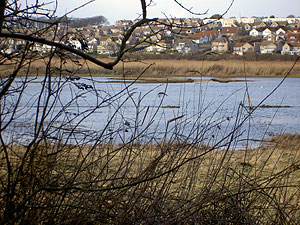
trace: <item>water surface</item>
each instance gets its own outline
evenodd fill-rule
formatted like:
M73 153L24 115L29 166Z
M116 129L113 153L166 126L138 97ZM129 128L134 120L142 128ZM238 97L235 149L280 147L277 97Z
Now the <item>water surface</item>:
M46 86L45 93L47 93L47 88L53 90L48 102L51 107L47 107L45 124L52 124L51 132L44 127L45 131L56 138L69 138L81 142L80 137L87 137L78 133L82 132L86 134L108 138L114 133L114 140L125 141L133 137L140 142L154 138L159 141L164 138L175 138L179 141L187 139L202 141L212 144L216 143L235 130L235 147L243 147L248 143L244 139L258 140L266 138L268 134L285 133L300 133L300 78L287 78L277 89L274 93L268 96L281 82L283 78L252 78L246 82L238 82L220 83L211 81L205 82L160 84L144 83L109 83L110 78L100 77L91 78L85 77L71 81L63 78L53 78ZM42 116L47 94L40 95L42 89L43 77L38 77L27 83L13 125L10 129L10 134L18 133L21 139L32 137L36 131L35 122L40 120L36 115ZM21 86L25 78L18 78L15 84L16 88ZM76 127L78 135L67 136L72 128ZM16 102L18 95L11 95L9 102ZM54 127L66 129L64 133L54 129ZM251 105L256 109L252 112L248 106ZM255 108L259 105L267 106ZM250 143L255 146L255 141ZM192 79L203 79L192 77ZM206 80L211 78L202 78Z

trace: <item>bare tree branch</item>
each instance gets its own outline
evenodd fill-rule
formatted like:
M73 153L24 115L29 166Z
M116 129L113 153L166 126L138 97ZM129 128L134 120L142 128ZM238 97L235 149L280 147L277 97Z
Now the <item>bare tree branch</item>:
M228 96L219 106L215 107L214 101L204 102L206 94L201 84L199 92L194 84L168 91L168 84L140 86L135 85L153 64L139 59L139 53L125 54L155 45L165 48L173 43L173 39L178 38L184 29L203 26L200 19L185 21L181 19L147 19L147 9L154 4L152 0L135 0L140 6L139 20L129 27L124 25L122 38L118 35L104 43L100 40L101 49L113 42L115 58L103 61L68 45L68 38L79 42L79 33L61 25L64 17L55 17L55 9L37 0L25 1L25 9L21 4L21 0L0 0L5 10L0 12L2 30L0 34L1 44L0 61L2 78L0 78L0 191L0 224L36 223L41 224L133 224L137 223L152 224L209 224L230 222L234 224L257 223L283 224L287 221L296 225L299 187L292 174L299 174L300 159L293 156L300 152L295 148L295 154L282 147L290 160L278 160L287 163L284 167L280 164L279 170L273 165L278 154L269 153L269 148L247 151L235 151L235 147L241 140L246 122L250 120L259 105L248 111L244 105L245 97L240 105L223 111L224 104L232 95ZM89 62L110 70L114 68L122 74L116 86L106 78L95 78L93 74L103 73L101 68L91 66ZM129 77L124 62L138 62L148 66ZM202 15L208 13L197 13L194 9L185 6L186 1L173 0L184 10L194 15ZM166 110L164 103L171 103L176 98L175 91L180 96L178 109ZM300 60L299 56L283 80L258 104L260 105L278 88ZM193 86L193 108L189 108L190 101L185 101L186 89ZM92 40L99 35L94 35L100 27L95 26L88 38ZM86 0L86 3L68 12L64 16L94 1ZM50 19L40 24L38 17L42 15ZM153 73L170 73L154 68ZM200 73L192 64L189 71ZM232 7L233 0L222 16ZM123 68L115 65L121 61ZM100 44L98 39L94 47Z
M6 0L0 0L0 33L2 32L2 28L4 19L5 8L6 4Z
M195 15L199 16L204 15L208 13L209 9L207 9L204 13L200 13L192 11L192 8L188 8L186 7L181 3L177 0L174 0L179 6L188 12L194 15ZM221 15L220 17L215 20L217 20L221 19L224 15L228 13L228 12L232 6L234 2L234 0L232 0L228 7L227 8ZM209 22L208 24L210 24ZM207 25L206 23L205 25Z
M129 30L127 30L122 40L120 47L119 53L117 57L114 61L109 63L105 63L79 50L73 48L64 44L59 43L41 38L30 36L25 34L7 33L0 33L0 37L8 38L12 38L25 40L53 46L77 55L106 69L112 70L115 65L120 61L123 55L127 52L126 48L127 44L126 43L129 39L136 28L141 26L146 23L157 20L157 18L153 18L155 19L143 19L134 24Z
M145 0L141 0L142 9L143 15L143 17L141 18L146 19L147 17L146 3Z
M200 16L203 15L207 14L209 10L207 9L204 13L200 13L194 12L193 13L192 8L189 8L189 9L186 7L181 3L177 0L174 0L179 6L188 12L194 15Z
M8 38L12 38L25 40L39 43L44 44L51 46L53 46L77 55L98 65L103 67L104 68L109 69L111 70L116 63L115 64L107 63L102 62L91 56L83 52L73 48L64 44L59 43L41 38L29 36L25 34L7 33L0 33L0 37Z

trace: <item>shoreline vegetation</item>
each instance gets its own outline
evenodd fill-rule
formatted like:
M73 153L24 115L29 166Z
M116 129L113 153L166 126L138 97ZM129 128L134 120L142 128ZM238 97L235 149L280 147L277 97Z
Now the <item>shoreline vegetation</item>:
M191 143L165 143L144 145L137 143L122 146L111 144L96 146L93 151L87 146L83 148L69 145L62 148L46 144L37 149L47 149L48 155L43 155L43 150L35 160L32 167L26 160L24 167L32 168L23 175L23 182L30 182L33 178L38 185L45 185L35 200L37 203L43 201L48 210L46 213L51 213L51 202L56 202L60 200L60 192L65 195L61 205L66 206L78 201L78 195L85 200L79 202L82 217L81 221L87 221L93 212L101 209L101 224L121 224L125 221L136 222L146 217L138 212L147 212L149 216L161 218L157 214L162 215L167 224L177 218L182 218L183 223L192 224L192 221L200 221L204 224L214 224L218 222L224 224L234 224L238 221L251 221L256 224L280 224L283 220L290 224L298 224L300 213L299 209L300 159L300 134L282 134L272 136L259 148L244 150L208 150L209 146L197 146ZM86 158L75 184L70 189L65 189L68 184L64 184L77 170L75 162L81 162L82 156ZM11 158L13 168L21 164L23 147L9 146L14 154ZM190 158L196 159L165 175L159 175L171 168ZM120 179L114 179L110 182L108 178L113 178L125 169L127 176ZM130 181L137 181L141 179L149 180L139 185L125 186ZM134 157L124 154L123 148L130 148L130 152L134 152ZM91 187L84 181L87 176L94 181ZM74 216L72 208L64 207L65 211ZM108 180L104 181L93 180L100 174L98 180L103 176ZM128 167L122 168L122 162L129 160ZM23 185L16 189L17 194L22 193ZM5 167L1 167L1 177L6 173ZM87 190L92 187L94 191L86 193L80 190ZM158 178L152 179L153 174L157 174ZM159 210L155 207L159 199ZM78 149L84 154L78 156ZM98 220L93 216L89 221ZM90 152L89 156L85 156L86 152ZM53 150L57 155L50 154ZM105 157L109 158L106 165ZM108 195L105 190L111 190ZM175 157L170 161L170 156ZM33 212L38 213L36 208ZM33 177L32 173L38 175ZM128 206L131 211L128 213Z
M70 59L63 65L64 69L64 77L74 73L80 77L88 76L103 77L114 77L116 78L114 82L119 79L126 78L126 80L133 80L138 79L145 82L165 83L166 82L196 82L188 77L203 77L205 82L205 77L213 77L217 79L211 81L227 82L232 81L232 78L237 78L274 77L284 77L294 63L294 60L288 60L284 61L280 60L264 60L254 61L252 60L224 59L213 61L213 60L179 59L142 59L142 60L126 62L121 62L115 66L113 70L104 69L90 62L85 62L82 60L78 60L78 65L75 67ZM42 61L36 61L32 63L32 68L29 74L35 76L43 73L44 69ZM293 77L300 78L300 63L297 63L288 77ZM14 65L5 67L0 74L1 78L12 71ZM98 59L107 62L111 61L113 59L105 58L100 58ZM19 74L21 75L25 75L25 69ZM139 75L143 72L142 76ZM149 65L150 67L146 69Z
M152 64L148 70L143 73L142 77L162 78L165 77L209 77L224 78L257 77L283 77L293 65L294 61L251 61L229 60L210 61L202 60L183 60L161 59L156 60L144 60L140 62L128 62L123 65L119 63L114 70L110 71L99 69L96 66L89 64L89 68L92 75L106 75L110 76L113 75L129 77L137 77L148 65ZM300 77L300 65L298 62L289 77ZM87 74L89 73L83 69L81 72L79 71L78 75Z

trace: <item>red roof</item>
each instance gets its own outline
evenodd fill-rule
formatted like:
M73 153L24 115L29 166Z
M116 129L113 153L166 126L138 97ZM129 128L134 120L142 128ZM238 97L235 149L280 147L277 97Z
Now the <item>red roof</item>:
M300 28L295 28L297 27L293 28L290 30L292 33L299 33L300 32Z
M223 27L221 31L222 34L233 34L237 32L238 28L236 27Z
M287 39L291 39L298 40L300 39L300 33L288 33L287 35Z
M200 39L202 37L208 36L213 35L211 36L215 35L217 36L219 35L219 31L215 30L207 30L203 31L200 32L196 33L195 33L187 37L190 39Z
M240 43L237 43L233 46L236 48L240 48L241 47L246 43L242 42L238 42Z

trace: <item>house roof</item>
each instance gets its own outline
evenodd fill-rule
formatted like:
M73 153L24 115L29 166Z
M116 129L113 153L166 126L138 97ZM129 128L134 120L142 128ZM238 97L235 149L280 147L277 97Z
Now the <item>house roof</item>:
M300 42L298 41L296 42L288 42L284 44L287 45L285 44L289 45L291 47L298 47L299 48L300 46Z
M192 40L188 39L184 39L186 38L183 39L179 39L175 40L175 44L180 43L189 43L194 42Z
M192 39L199 39L206 36L215 35L217 36L221 33L217 30L206 30L204 31L198 32L188 36L187 38Z
M267 23L263 22L256 22L255 21L254 26L258 27L256 26L263 26L263 27L267 26Z
M294 47L298 47L299 49L300 45L300 42L291 42L292 46Z
M280 24L278 25L281 26L285 26L289 23L286 21L280 21L276 23Z
M289 45L287 46L292 47L292 44L288 42L283 45Z
M288 31L288 28L287 27L283 27L279 26L281 27L277 27L277 31L281 29L285 31Z
M247 27L251 27L253 26L249 23L244 23L243 22L239 23L240 28L241 27L244 27L249 26Z
M273 25L284 26L285 26L289 23L286 21L273 21L271 25L271 26Z
M96 30L98 27L98 25L88 25L84 27L88 30Z
M228 42L228 38L224 37L220 37L222 38L218 38L211 42L215 42L224 43Z
M277 42L268 41L264 41L261 43L261 47L272 45L276 45L279 43Z
M127 20L123 19L125 20L119 20L116 22L127 23L132 23L132 20Z
M288 33L287 36L288 39L292 39L290 38L294 39L298 39L296 40L300 39L300 33Z
M239 42L237 43L236 43L234 47L238 47L237 48L239 47L243 47L245 45L251 45L253 48L253 46L251 43L247 42Z
M298 33L300 32L300 28L295 27L289 30L291 31L289 32Z
M98 40L100 41L98 42L107 41L112 37L100 37Z
M240 43L236 43L234 47L236 48L241 47L246 43L244 42L238 42Z
M260 28L254 28L250 31L255 30L259 32L263 32L266 28L264 27L258 27Z
M266 30L270 30L272 32L276 32L277 30L277 28L271 27L265 27L263 30L264 33Z
M221 29L221 33L224 34L233 34L237 32L238 28L236 27L224 27Z

